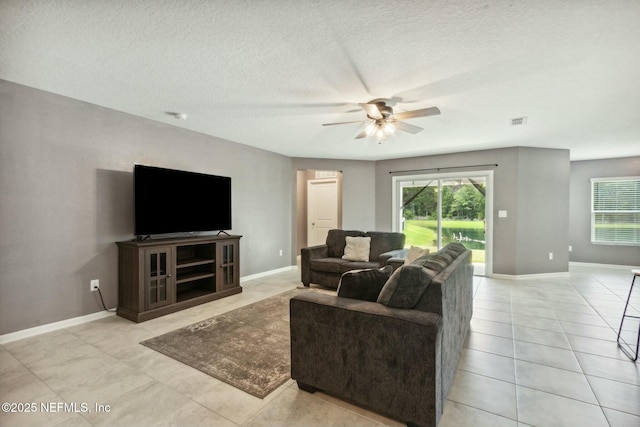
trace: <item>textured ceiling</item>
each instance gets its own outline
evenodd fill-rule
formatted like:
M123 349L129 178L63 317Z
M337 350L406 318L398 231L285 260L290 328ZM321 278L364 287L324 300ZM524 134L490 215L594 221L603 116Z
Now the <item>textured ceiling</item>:
M355 159L380 159L521 145L570 149L573 160L640 155L640 0L451 1L447 0L377 2L353 0L189 1L0 0L0 75L2 79L289 156ZM379 98L389 99L396 112L438 106L442 115L406 120L425 129L416 135L397 133L379 145L374 139L353 140L363 127L359 124L323 127L322 122L365 120L365 112L356 104ZM526 125L510 126L511 118L527 116ZM177 120L167 112L185 113L187 120Z

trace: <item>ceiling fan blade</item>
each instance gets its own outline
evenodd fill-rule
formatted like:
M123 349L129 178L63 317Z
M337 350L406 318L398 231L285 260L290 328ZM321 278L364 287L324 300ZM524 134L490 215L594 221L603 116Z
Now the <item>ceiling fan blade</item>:
M408 133L415 134L423 130L423 128L417 126L402 122L395 122L393 123L397 130L403 131Z
M382 115L378 108L378 105L369 103L360 103L359 105L364 109L369 117L373 119L379 119L384 117Z
M367 137L366 130L364 130L360 132L355 138L356 139L361 139Z
M327 123L321 125L323 126L329 126L347 124L358 123L362 123L366 122L361 120L359 121L351 121L345 122Z
M394 114L394 118L397 120L404 120L413 118L430 116L437 115L441 114L440 110L436 107L427 108L410 111Z

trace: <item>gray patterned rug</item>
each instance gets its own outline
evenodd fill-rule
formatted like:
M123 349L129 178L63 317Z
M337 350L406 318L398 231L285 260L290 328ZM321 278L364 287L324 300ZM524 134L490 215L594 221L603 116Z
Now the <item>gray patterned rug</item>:
M294 294L305 291L295 289L258 302L142 342L146 346L240 389L259 398L263 398L288 380L290 376L289 301Z

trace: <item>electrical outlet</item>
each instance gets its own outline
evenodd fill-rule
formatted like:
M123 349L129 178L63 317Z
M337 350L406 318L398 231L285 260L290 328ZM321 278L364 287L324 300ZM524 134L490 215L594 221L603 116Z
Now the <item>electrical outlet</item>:
M90 291L97 291L99 288L99 279L94 279L90 281Z
M549 260L553 260L553 254L551 251L549 254Z
M279 256L283 256L283 251L281 248L279 251Z

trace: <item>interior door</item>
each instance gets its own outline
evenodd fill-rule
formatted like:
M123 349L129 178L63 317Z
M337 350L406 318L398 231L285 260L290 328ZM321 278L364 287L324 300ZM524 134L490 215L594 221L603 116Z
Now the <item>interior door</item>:
M312 246L326 243L326 239L329 229L338 228L339 202L338 195L338 181L336 177L331 179L323 179L309 180L307 184L307 246Z

